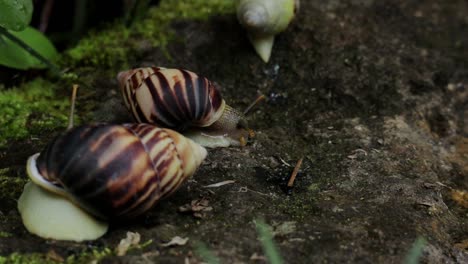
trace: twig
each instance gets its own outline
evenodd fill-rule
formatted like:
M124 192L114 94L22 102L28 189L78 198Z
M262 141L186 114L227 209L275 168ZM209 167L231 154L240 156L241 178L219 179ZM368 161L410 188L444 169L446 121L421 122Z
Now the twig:
M242 187L241 186L237 192L241 192L245 193L249 191L262 195L266 196L270 196L267 194L256 191L250 189L245 186Z
M7 30L4 28L0 26L0 35L3 35L22 48L35 57L53 71L59 75L61 75L60 72L59 68L47 59L40 54L27 44L12 34Z
M303 158L300 158L295 166L290 178L287 185L290 189L293 186L295 179L302 164L303 160Z
M68 130L72 128L73 128L74 124L74 117L75 103L76 99L77 91L79 87L76 83L75 85L74 83L71 98L71 104L69 118L69 123L67 129Z
M293 167L283 159L280 157L278 157L281 162L285 165L289 167Z
M243 114L246 115L247 115L248 111L249 113L251 109L261 101L267 98L266 97L266 96L262 94L261 95L257 97L255 101L250 104L244 111Z
M233 180L228 180L224 181L208 185L202 187L209 188L215 188L220 187L224 185L235 183L235 181Z

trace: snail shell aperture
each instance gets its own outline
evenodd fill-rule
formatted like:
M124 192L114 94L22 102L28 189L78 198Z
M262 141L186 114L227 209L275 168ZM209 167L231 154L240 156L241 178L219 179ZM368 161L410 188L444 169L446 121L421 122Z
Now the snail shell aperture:
M208 153L204 148L176 132L169 129L158 128L148 124L127 124L121 125L97 124L76 127L51 141L43 151L30 157L27 167L28 174L32 181L47 190L65 196L92 214L100 218L128 218L135 217L144 213L150 209L160 200L173 192L189 177L194 173Z
M264 62L268 62L270 57L275 35L285 30L295 15L295 14L299 8L299 0L239 0L237 6L237 16L239 21L247 30L249 38L255 49Z
M184 132L193 136L195 131L199 132L195 138L200 138L200 133L206 139L202 145L209 147L236 145L245 145L251 131L247 127L247 123L242 113L227 105L215 85L206 78L187 70L179 69L170 69L158 67L146 67L133 69L121 72L117 76L125 104L137 122L150 123Z

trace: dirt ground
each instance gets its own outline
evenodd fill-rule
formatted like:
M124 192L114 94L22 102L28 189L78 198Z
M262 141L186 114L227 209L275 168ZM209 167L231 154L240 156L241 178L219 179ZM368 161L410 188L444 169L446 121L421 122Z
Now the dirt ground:
M267 65L255 54L234 14L213 17L206 22L176 21L172 24L178 39L168 46L169 58L159 49L146 49L143 59L131 66L154 65L189 69L207 77L219 84L225 100L235 108L244 109L260 92L268 97L248 117L250 126L256 131L256 138L247 146L209 150L208 158L193 178L171 197L161 203L145 216L130 223L113 225L105 236L93 242L79 243L44 240L28 233L23 226L11 195L0 194L0 230L8 235L0 236L0 255L45 253L50 261L88 254L104 263L183 263L186 258L193 264L202 259L195 251L201 242L224 263L265 263L251 256L264 254L255 229L255 220L262 219L273 228L277 246L286 263L401 263L419 236L426 240L422 258L423 263L468 263L468 51L468 2L463 0L443 1L415 1L332 0L328 1L302 1L299 15L287 31L277 36L271 60ZM95 79L81 93L106 102L93 110L89 121L132 122L117 91L117 80L110 78ZM16 142L2 150L1 168L9 168L10 176L26 181L24 166L27 156L41 150L51 135L41 137L42 143ZM127 231L138 232L144 242L152 240L148 246L130 251L123 257L107 254L105 249L114 249ZM207 199L212 210L197 215L179 212L179 207L197 199ZM302 157L304 161L290 195L284 188L296 163ZM189 242L184 246L162 247L174 236L189 237ZM227 180L236 182L217 188L207 188L203 186ZM78 100L77 113L86 109ZM13 197L19 197L22 188L17 188Z

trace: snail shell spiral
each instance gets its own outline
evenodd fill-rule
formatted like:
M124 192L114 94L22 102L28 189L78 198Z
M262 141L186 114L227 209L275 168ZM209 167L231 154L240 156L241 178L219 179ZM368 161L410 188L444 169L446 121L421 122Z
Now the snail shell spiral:
M189 127L205 127L209 126L219 119L223 112L226 105L218 90L209 80L194 73L183 69L169 69L157 67L150 67L146 68L139 68L119 73L118 77L125 103L127 107L138 122L151 123L157 124L162 126L179 130L184 130Z
M150 209L160 200L173 192L189 177L193 174L207 155L206 150L202 147L172 130L159 128L146 124L128 124L120 125L99 124L75 127L54 139L40 154L36 154L30 157L27 168L29 176L35 183L48 190L67 197L91 213L101 218L128 218L135 217L144 213Z

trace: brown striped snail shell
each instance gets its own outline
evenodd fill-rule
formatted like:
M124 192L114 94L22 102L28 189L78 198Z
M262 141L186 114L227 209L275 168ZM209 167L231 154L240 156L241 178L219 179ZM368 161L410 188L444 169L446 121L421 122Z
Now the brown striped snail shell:
M176 132L169 129L158 128L148 124L127 124L121 125L97 124L76 127L57 137L40 153L34 155L29 158L27 167L28 173L33 182L50 191L65 196L95 216L102 218L129 218L138 216L149 210L162 198L172 193L189 177L194 173L208 153L204 148Z
M121 72L117 76L125 104L136 120L143 123L150 123L182 131L190 131L190 135L194 131L200 131L206 138L213 139L213 145L204 141L198 143L210 147L221 146L216 140L229 142L222 146L234 145L245 145L247 140L252 134L247 125L244 115L226 104L216 86L206 78L184 69L172 69L157 67L146 67L133 69Z

